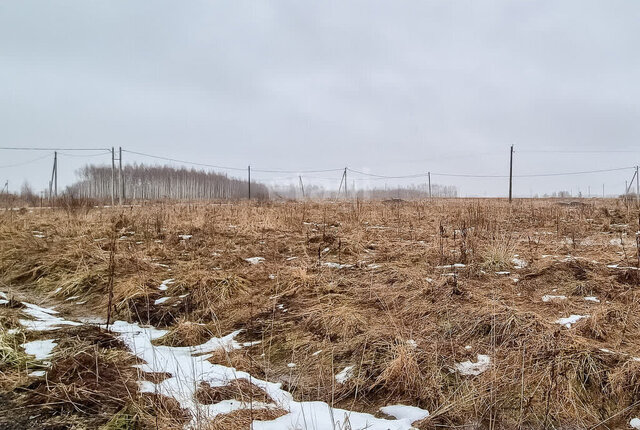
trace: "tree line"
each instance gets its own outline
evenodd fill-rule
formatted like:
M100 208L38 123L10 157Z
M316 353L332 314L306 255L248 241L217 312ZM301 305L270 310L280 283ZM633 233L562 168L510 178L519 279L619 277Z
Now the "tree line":
M247 180L227 177L227 175L201 170L163 166L150 166L142 164L123 165L124 199L129 200L148 200L171 199L181 200L216 199L240 199L248 197L249 189ZM103 200L110 200L112 191L112 171L110 166L87 165L77 172L78 180L72 185L67 188L66 192L77 198L87 198ZM265 185L251 181L251 199L269 199L269 190ZM115 175L115 196L117 200L121 187L117 169Z
M402 187L366 188L353 190L351 187L347 191L347 196L365 199L384 200L393 198L408 199L424 199L430 197L428 185L424 184L414 185L416 184ZM271 197L286 199L301 199L304 197L313 199L342 198L345 196L344 191L339 192L335 189L327 189L322 186L310 184L304 184L304 194L303 196L301 184L290 184L286 185L274 185L270 187ZM448 185L432 184L431 189L431 197L458 197L458 191L455 186Z

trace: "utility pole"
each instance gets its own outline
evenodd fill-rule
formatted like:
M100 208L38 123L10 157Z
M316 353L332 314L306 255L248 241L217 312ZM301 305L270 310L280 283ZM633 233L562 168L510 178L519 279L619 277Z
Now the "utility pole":
M111 177L111 206L113 207L115 204L115 151L113 146L111 149L112 160Z
M302 192L303 198L304 200L305 196L304 186L303 183L302 178L303 177L299 176L299 179Z
M248 167L248 200L251 200L251 173L250 164Z
M53 186L54 188L54 183L56 183L56 193L57 191L57 176L56 172L57 158L57 152L54 152L54 161L52 169L51 178L49 182L49 202L50 206L53 206L54 191Z
M345 194L345 198L348 199L347 181L347 167L345 167L344 172L344 185L345 189L344 190Z
M429 171L428 173L428 185L429 197L431 200L432 196L431 180L431 176Z
M123 148L119 147L119 182L120 188L119 201L119 205L122 206L124 197L124 191L125 187L124 183L122 167L122 149Z
M57 198L57 174L57 151L54 151L54 198Z
M640 185L639 170L639 166L636 166L636 201L638 206L640 207Z
M509 184L509 203L513 202L512 201L512 189L513 159L513 145L511 145L510 150L510 165Z

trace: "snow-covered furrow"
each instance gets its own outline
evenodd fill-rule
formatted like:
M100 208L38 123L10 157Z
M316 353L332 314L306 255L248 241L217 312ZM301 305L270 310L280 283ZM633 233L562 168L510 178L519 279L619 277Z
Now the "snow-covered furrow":
M279 408L289 412L275 420L262 422L255 421L252 427L256 430L276 430L289 429L312 430L333 430L337 428L343 428L375 430L408 430L412 428L412 420L428 417L428 412L418 408L395 405L393 411L398 414L399 419L381 419L369 414L334 408L323 402L296 402L290 393L282 389L280 384L254 378L248 373L230 367L209 363L210 352L219 349L230 351L250 344L241 344L234 340L241 331L236 331L222 338L213 338L204 344L192 347L155 346L152 341L164 335L167 331L119 321L109 328L118 334L135 355L144 360L146 364L138 365L141 370L147 372L165 372L173 375L159 383L140 381L141 391L161 394L175 398L183 408L188 409L194 418L191 425L193 427L222 413L227 413L237 409ZM226 385L237 379L245 379L265 391L275 403L269 404L258 402L253 403L228 400L212 405L199 404L193 396L202 381L214 387Z
M117 321L109 327L144 364L135 365L143 372L166 373L172 375L158 383L143 380L139 382L141 392L157 393L176 399L182 407L190 411L193 418L188 427L194 428L218 415L242 409L276 408L284 410L288 413L272 421L254 421L253 430L281 430L285 429L308 430L330 430L349 428L353 430L411 430L413 422L430 416L428 411L413 406L395 405L382 408L382 412L397 419L378 418L370 414L335 408L326 403L318 401L297 402L288 391L282 389L280 384L257 379L248 373L229 367L208 362L212 352L219 350L230 351L253 345L253 342L241 343L235 340L241 330L235 331L221 338L213 338L203 344L191 347L155 346L152 341L165 335L169 331L122 321ZM240 379L244 379L265 391L274 403L250 402L226 400L210 405L203 405L196 401L194 394L203 381L213 387L226 385ZM33 319L20 319L21 324L28 330L53 331L64 325L82 325L83 323L67 320L56 316L57 311L24 302L25 307L22 311ZM24 344L25 351L41 360L49 358L55 345L55 340L42 340ZM43 376L45 371L32 372L32 376Z

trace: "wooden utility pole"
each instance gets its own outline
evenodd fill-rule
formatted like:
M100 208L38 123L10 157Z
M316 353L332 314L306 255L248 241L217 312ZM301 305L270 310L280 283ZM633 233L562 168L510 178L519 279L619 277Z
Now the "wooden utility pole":
M636 180L636 201L638 206L640 206L640 185L639 170L639 166L636 166L636 176L635 174Z
M122 167L122 149L123 148L119 147L119 182L120 188L119 201L119 205L123 205L124 193L125 188L124 181Z
M428 185L429 197L431 200L432 196L431 179L430 172L428 172Z
M111 206L113 207L115 204L115 151L113 146L111 149L112 160L111 175Z
M347 167L345 167L344 172L344 186L345 198L348 199L347 181Z
M299 176L299 180L300 184L303 197L304 200L305 197L305 193L304 188L303 181L301 176Z
M57 193L57 152L54 152L54 160L52 170L51 178L49 182L49 204L53 207L53 201ZM55 185L55 190L54 188Z
M510 150L510 165L509 184L509 203L513 202L512 201L512 186L513 166L513 145L511 145Z
M251 173L250 164L248 167L248 200L251 200Z
M57 198L57 182L58 184L57 177L57 151L54 151L54 198Z

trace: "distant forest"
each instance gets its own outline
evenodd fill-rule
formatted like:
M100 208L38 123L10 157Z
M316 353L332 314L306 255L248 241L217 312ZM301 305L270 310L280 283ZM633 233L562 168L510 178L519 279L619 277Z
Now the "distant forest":
M199 170L164 166L149 166L141 164L123 166L124 188L124 196L126 200L187 199L239 199L248 197L248 181L227 177L226 175ZM67 188L67 192L74 197L107 200L111 198L112 171L110 166L102 166L88 165L77 172L78 181ZM251 197L257 199L269 199L269 191L267 186L251 181ZM116 183L116 200L120 189L118 182L118 173L116 169L115 179Z
M363 199L369 199L382 200L394 198L407 199L424 199L429 197L429 187L425 184L400 187L356 189L358 190L348 189L348 196ZM339 192L334 189L327 189L321 186L309 184L305 186L305 192L303 196L301 186L294 184L271 186L270 189L272 198L294 199L310 198L314 199L333 198L340 198L344 197L344 191ZM431 197L451 198L459 196L456 186L432 184L431 191Z

